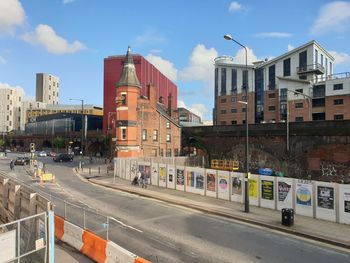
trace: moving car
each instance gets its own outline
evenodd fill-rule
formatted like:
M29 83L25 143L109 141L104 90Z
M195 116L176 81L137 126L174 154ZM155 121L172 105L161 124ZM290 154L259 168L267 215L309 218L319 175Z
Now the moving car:
M72 162L73 160L73 155L68 154L64 153L60 154L53 158L54 161L57 162Z
M41 151L37 153L37 156L40 157L46 157L47 155L48 154L44 151Z
M17 157L17 158L14 163L16 165L25 165L30 163L30 161L29 157Z
M47 156L54 157L58 155L55 153L55 152L51 151L47 153Z

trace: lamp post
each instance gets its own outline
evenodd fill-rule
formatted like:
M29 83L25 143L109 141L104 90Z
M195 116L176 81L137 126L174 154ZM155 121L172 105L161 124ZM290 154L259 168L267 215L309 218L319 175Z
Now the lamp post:
M245 65L246 77L246 81L245 83L243 78L242 81L242 87L246 88L245 89L245 91L246 101L241 101L239 102L245 104L245 114L246 134L245 157L246 161L246 174L244 182L245 182L244 201L245 199L244 206L244 212L249 213L249 196L248 192L249 184L249 166L248 153L249 147L248 149L249 141L249 136L248 115L248 75L247 54L247 48L239 42L234 39L231 35L226 34L224 37L225 40L229 40L233 41L240 46L244 48L245 52Z
M286 89L286 130L287 128L286 135L286 149L288 153L290 149L290 143L289 136L290 138L289 120L289 109L288 96L288 92L294 93L294 95L301 95L308 99L309 109L309 121L312 121L312 113L311 115L312 109L312 102L311 104L312 99L311 96L310 96L298 91Z
M84 122L84 100L82 99L72 99L70 98L69 100L81 101L82 106L81 119L82 122L81 127L82 125L81 130L81 152L83 156L84 154L83 146L84 144L84 125L85 127Z
M107 130L110 130L110 115L113 114L118 113L116 112L108 112L108 117L107 126Z

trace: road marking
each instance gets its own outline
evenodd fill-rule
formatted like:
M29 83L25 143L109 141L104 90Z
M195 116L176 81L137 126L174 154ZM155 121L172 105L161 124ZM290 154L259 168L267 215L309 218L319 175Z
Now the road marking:
M115 221L123 226L134 230L138 232L143 233L143 231L133 227L124 223L123 222L112 217L109 218L114 221Z

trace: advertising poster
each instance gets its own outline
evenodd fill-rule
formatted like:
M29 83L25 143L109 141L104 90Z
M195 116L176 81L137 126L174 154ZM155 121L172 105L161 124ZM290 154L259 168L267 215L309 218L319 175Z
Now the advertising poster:
M166 180L166 167L159 167L159 178L160 182L164 182L165 184Z
M144 169L143 174L148 181L149 181L151 173L151 167L148 165L144 165Z
M258 198L258 183L257 179L248 179L249 185L249 196L254 198Z
M196 188L201 190L204 189L204 177L202 173L201 172L195 171L195 172Z
M286 182L282 182L280 180L278 183L278 201L281 202L285 202L287 197L291 191L291 189L292 185Z
M152 171L151 169L152 174L151 181L152 185L158 185L158 168L157 164L153 163L152 166Z
M350 213L350 193L348 192L344 192L344 212L346 213Z
M216 174L208 172L206 173L207 179L207 191L210 191L215 192L216 190Z
M218 198L220 199L229 200L230 198L230 186L229 182L230 172L226 171L218 171Z
M176 184L180 186L183 186L184 184L185 179L184 176L184 170L182 169L176 169Z
M299 205L307 206L311 206L312 204L312 184L310 183L306 183L298 182L296 186L296 203Z
M168 181L171 183L175 182L174 181L174 168L170 167L168 169Z
M261 180L261 195L262 199L270 200L274 200L274 182L270 180Z
M317 186L317 203L318 207L326 209L334 209L334 189L333 187L321 186Z
M198 189L204 189L204 178L203 174L196 171L188 171L187 174L187 185L188 187L192 187Z
M235 176L233 176L232 179L232 195L242 195L242 181L241 177Z

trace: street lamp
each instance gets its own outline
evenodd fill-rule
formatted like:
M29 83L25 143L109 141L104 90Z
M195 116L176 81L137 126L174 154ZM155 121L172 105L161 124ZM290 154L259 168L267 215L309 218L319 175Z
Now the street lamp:
M84 122L84 100L82 99L74 99L70 98L69 100L81 101L82 105L81 120L82 124L80 125L82 126L81 129L81 152L83 156L84 154L83 146L84 144L84 125L85 127Z
M107 130L110 130L110 115L113 114L118 113L116 112L108 112L107 128Z
M244 197L245 202L244 211L249 214L249 196L248 192L249 184L248 177L249 179L249 167L248 152L249 136L248 115L248 75L247 54L247 48L239 42L234 39L231 35L226 34L224 37L225 40L229 40L233 41L240 46L244 48L245 52L245 63L246 79L246 83L243 78L242 81L243 86L241 86L245 88L245 91L246 101L239 101L239 103L241 103L245 104L245 112L246 132L246 142L245 149L246 169L246 174L244 182L245 182L245 190L244 194L245 198Z

